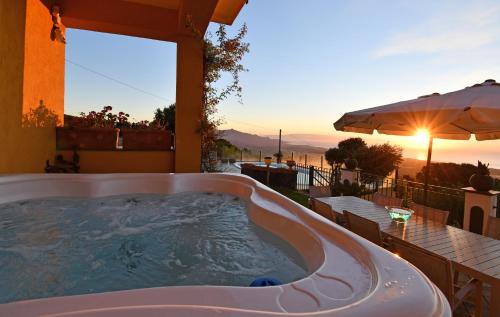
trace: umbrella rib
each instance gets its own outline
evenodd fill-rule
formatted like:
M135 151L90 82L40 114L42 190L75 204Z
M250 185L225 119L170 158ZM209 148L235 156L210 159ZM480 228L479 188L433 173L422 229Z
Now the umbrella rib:
M450 123L450 125L452 125L469 133L473 134L475 133L469 130L454 123Z

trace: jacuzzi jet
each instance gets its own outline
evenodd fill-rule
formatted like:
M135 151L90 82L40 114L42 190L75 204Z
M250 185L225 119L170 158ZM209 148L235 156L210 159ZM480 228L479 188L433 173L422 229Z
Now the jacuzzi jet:
M264 277L262 278L258 278L251 283L250 286L253 287L258 287L275 286L280 285L283 283L277 279Z
M140 262L139 258L143 255L144 248L139 244L132 240L125 240L121 245L118 251L119 255L118 256L122 263L126 265L127 271L131 272L131 271L135 270Z

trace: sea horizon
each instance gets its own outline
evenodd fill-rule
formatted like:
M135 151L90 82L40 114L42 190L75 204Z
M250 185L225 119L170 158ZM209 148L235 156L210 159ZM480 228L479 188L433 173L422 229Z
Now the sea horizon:
M500 169L500 141L477 141L472 139L465 141L454 141L435 139L431 162L455 163L459 164L466 163L477 165L478 161L489 164L490 168ZM324 148L325 150L332 147L336 147L339 141L352 137L359 137L363 139L370 145L388 143L401 146L403 149L403 157L417 160L426 161L427 157L427 147L410 144L410 137L387 137L379 135L350 134L346 135L336 133L331 135L317 134L283 134L281 139L291 145L306 145ZM278 135L262 135L274 139L278 139ZM448 144L453 141L452 145Z

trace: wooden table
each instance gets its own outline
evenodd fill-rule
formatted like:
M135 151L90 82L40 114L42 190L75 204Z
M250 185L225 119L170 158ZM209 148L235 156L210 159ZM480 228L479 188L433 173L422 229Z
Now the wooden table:
M384 207L375 204L369 201L350 196L334 197L315 198L329 205L334 213L341 214L345 210L378 223L383 235L402 240L442 256L450 260L455 269L481 281L491 285L490 316L500 316L500 241L457 228L425 220L419 217L413 217L405 224L401 224L391 221Z

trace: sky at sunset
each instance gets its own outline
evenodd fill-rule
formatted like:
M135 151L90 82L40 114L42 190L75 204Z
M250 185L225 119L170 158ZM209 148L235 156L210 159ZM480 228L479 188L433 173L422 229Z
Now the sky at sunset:
M490 78L500 80L500 1L388 1L366 0L340 1L250 0L230 30L236 31L245 22L248 26L248 40L251 51L243 62L250 71L242 75L241 82L244 89L243 104L231 97L220 105L219 112L226 122L222 127L263 135L275 135L280 128L287 134L308 134L323 135L308 142L325 146L345 137L358 135L335 132L332 125L344 112L410 99L434 92L442 93L463 88ZM151 119L155 108L168 105L175 101L176 44L128 37L75 30L68 30L65 107L67 113L76 114L82 111L96 110L105 105L111 105L118 111L125 111L138 120ZM500 141L438 141L435 146L434 159L459 162L473 162L480 159L500 168ZM372 143L389 142L403 145L407 156L425 158L426 141L412 138L360 135ZM216 24L209 28L215 30Z

